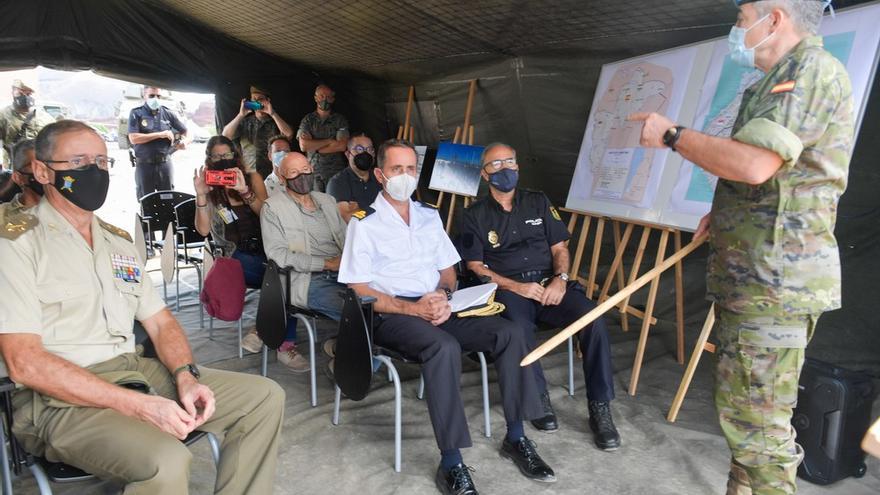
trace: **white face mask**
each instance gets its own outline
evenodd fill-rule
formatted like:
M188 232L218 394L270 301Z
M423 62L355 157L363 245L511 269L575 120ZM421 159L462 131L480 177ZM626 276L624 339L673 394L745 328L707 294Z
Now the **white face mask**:
M746 33L769 17L768 13L748 28L741 28L734 25L731 29L728 39L729 48L731 59L738 65L748 68L755 68L755 49L760 46L772 37L775 32L770 33L761 41L751 48L747 48L745 44Z
M160 99L156 97L148 97L146 101L147 106L152 110L157 110L160 106Z
M419 181L414 177L406 173L405 173L389 178L380 170L386 181L385 186L385 190L391 197L397 201L405 201L409 199L416 189Z

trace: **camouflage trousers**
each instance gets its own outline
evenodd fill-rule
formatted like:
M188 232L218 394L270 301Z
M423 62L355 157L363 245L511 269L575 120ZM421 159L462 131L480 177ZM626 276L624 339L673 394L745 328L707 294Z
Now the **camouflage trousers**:
M797 401L799 378L804 360L805 347L813 335L817 315L795 315L780 317L762 317L735 313L722 309L716 309L716 325L718 341L714 397L721 427L732 452L732 467L727 494L775 495L796 493L796 470L803 457L801 449L795 443L795 432L791 424L792 413Z

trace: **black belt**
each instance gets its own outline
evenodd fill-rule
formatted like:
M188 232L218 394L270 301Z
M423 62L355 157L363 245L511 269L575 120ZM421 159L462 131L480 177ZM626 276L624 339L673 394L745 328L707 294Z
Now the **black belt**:
M160 155L149 158L145 159L137 158L137 163L155 165L162 164L168 161L171 155Z
M507 277L521 282L541 282L545 279L553 276L553 272L549 270L532 270L534 271L529 271L511 275Z

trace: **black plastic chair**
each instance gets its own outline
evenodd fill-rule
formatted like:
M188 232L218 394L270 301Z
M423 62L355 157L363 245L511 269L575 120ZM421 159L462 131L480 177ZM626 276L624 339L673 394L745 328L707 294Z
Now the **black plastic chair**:
M285 296L290 293L291 287L290 268L281 268L273 261L269 259L263 279L257 313L257 333L263 343L261 373L263 377L268 375L268 356L269 350L277 350L283 343L286 335L288 318L297 318L306 328L309 341L310 379L310 402L312 407L317 407L316 362L315 346L316 342L316 318L327 318L316 312L289 304L289 297ZM283 275L284 283L280 280Z
M180 269L189 267L194 268L198 275L198 295L201 291L201 265L203 261L202 249L206 246L205 237L198 232L195 226L195 219L196 213L195 198L190 198L174 206L174 217L173 224L176 237L174 246L176 293L176 311L180 311ZM200 321L202 318L203 308L200 304Z
M154 236L154 232L165 232L169 223L175 222L175 206L189 199L194 199L193 195L177 191L165 190L163 191L155 191L144 196L139 200L142 225L144 230L146 243L149 248L162 248L165 240L157 240Z
M378 360L388 369L395 392L394 418L395 430L395 450L394 471L400 473L402 460L402 400L401 381L393 360L414 364L419 363L395 351L378 346L373 343L373 304L376 299L371 297L359 298L352 288L342 291L343 305L342 317L340 321L335 353L334 377L335 383L335 397L332 423L338 426L342 394L354 401L363 400L369 393L374 373L373 360ZM485 437L491 437L488 389L488 375L486 358L482 352L477 352L481 367L483 398ZM419 399L423 395L423 379L419 387Z
M26 467L36 480L41 495L52 495L51 482L60 484L96 480L96 476L66 463L49 461L44 458L28 453L12 434L13 419L12 396L15 390L15 383L8 377L0 377L0 414L3 425L0 429L0 475L2 479L2 495L12 495L12 480L21 476ZM218 440L212 433L201 431L193 431L183 441L188 447L204 437L208 438L211 447L212 457L216 467L219 463L220 449ZM146 332L138 321L134 323L135 342L143 346L145 357L156 357L155 350Z

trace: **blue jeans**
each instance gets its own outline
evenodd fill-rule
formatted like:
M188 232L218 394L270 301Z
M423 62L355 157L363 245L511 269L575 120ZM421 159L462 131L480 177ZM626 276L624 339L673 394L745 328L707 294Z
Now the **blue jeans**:
M308 309L319 313L330 318L335 321L339 321L341 316L343 301L338 292L346 288L345 284L340 284L337 280L338 273L329 271L312 272L307 298ZM297 342L296 329L297 319L289 318L287 326L287 334L284 341Z
M261 287L267 261L265 255L246 252L237 249L232 253L231 257L240 261L244 272L246 286L250 288L257 288Z

